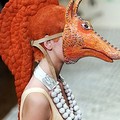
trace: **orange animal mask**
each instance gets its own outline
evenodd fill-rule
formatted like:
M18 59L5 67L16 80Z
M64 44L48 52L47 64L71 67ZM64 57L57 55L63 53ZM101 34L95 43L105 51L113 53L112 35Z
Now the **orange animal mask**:
M104 60L108 62L112 62L113 60L120 59L120 51L113 47L113 45L111 45L98 34L94 31L92 26L88 21L84 20L79 16L77 16L78 7L80 3L83 0L75 0L77 1L71 0L66 10L65 15L65 25L63 33L59 33L54 35L47 38L40 39L39 41L37 40L36 40L38 44L48 40L62 36L63 36L63 51L66 63L74 63L79 60L79 59L83 57L90 56L96 57Z
M120 59L120 51L115 48L106 41L96 33L93 29L93 28L89 22L82 19L81 17L77 16L78 7L79 3L83 0L75 0L77 1L71 0L67 8L66 13L66 18L65 16L66 21L64 31L63 38L64 42L63 47L64 51L65 61L68 63L73 63L80 59L80 58L88 56L93 56L104 60L108 62L112 62L113 60Z

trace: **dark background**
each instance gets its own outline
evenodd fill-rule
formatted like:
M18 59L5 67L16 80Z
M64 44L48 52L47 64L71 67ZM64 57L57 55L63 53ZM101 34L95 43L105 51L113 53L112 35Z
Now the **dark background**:
M12 107L16 105L17 101L16 96L14 84L14 78L11 73L8 69L7 67L2 60L0 56L0 120L3 119L6 114L10 111ZM5 3L9 0L1 0L0 3L0 10L1 10L3 6L4 8Z

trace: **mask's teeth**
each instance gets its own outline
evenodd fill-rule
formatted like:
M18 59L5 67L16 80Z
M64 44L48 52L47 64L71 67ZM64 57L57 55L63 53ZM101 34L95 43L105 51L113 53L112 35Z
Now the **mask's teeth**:
M116 47L114 48L118 51L120 51L120 49L119 49Z
M102 40L113 48L117 50L118 51L120 51L120 48L119 50L116 46L115 48L113 44L112 46L111 43L106 40L101 36L100 37L100 33L99 35L98 33L94 31L96 35L102 39Z
M104 42L107 42L107 40L104 40Z
M102 39L103 41L104 39L101 35L94 31L96 35Z
M103 39L105 38L101 37L102 40L105 40Z
M111 45L111 47L114 47L114 45Z

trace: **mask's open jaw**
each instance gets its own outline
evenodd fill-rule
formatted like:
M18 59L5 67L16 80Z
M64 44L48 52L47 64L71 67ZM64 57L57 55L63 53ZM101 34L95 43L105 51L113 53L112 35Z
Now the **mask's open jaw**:
M89 56L87 55L88 53L90 57L91 56L99 58L107 62L111 62L112 64L113 61L114 60L105 54L101 52L97 51L93 49L83 48L82 51L84 51L84 57ZM87 54L86 55L86 53L87 53Z

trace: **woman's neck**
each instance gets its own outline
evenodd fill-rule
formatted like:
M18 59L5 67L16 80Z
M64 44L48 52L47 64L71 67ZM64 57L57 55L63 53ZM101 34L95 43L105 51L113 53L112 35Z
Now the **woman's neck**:
M44 71L45 72L50 76L53 77L51 72L49 63L48 62L44 57L40 62L39 64L40 66ZM56 61L54 61L52 60L54 68L55 68L55 70L57 78L58 78L63 65L62 61L61 63L60 63Z

